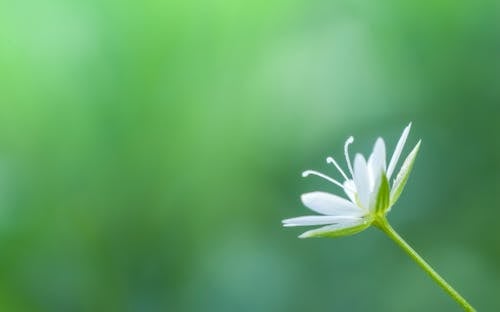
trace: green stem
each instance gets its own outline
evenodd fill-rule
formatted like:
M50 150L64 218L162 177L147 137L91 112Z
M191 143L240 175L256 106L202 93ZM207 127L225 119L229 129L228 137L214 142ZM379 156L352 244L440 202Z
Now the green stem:
M386 234L400 247L443 289L459 304L462 306L465 311L476 311L469 303L432 268L411 246L407 243L403 239L390 225L385 218L377 218L374 224L379 228Z

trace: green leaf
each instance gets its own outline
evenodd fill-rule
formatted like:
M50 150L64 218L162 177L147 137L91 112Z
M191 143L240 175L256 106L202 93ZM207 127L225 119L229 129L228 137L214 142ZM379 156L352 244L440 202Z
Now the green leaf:
M395 180L391 191L390 202L390 206L394 205L398 199L402 192L404 188L410 174L412 170L417 153L418 153L421 141L419 141L407 157L404 162Z
M331 225L308 231L304 233L299 236L300 238L323 237L335 238L338 237L352 235L362 231L370 226L372 222L372 219L365 219L359 223L359 221L355 223L347 224L348 223Z
M390 204L390 190L389 183L385 174L386 173L382 173L381 178L380 184L376 200L375 208L375 212L378 214L382 214L386 211Z

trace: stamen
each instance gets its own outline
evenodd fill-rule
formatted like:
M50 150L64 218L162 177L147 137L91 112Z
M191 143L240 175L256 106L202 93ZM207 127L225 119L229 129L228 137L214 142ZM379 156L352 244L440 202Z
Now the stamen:
M339 183L339 182L332 178L326 175L316 171L312 170L307 170L302 173L303 178L304 177L306 177L310 175L315 175L324 179L342 188L346 191L349 191L355 194L356 192L356 190L355 190L348 186L349 185ZM348 179L347 181L353 181Z
M310 175L315 175L324 179L334 184L335 184L344 189L344 186L340 183L334 179L326 175L316 171L311 170L307 170L302 173L303 178L304 177L306 177Z
M354 177L353 171L351 163L349 156L349 153L348 148L351 143L353 143L354 139L351 135L346 141L344 147L344 151L347 164L347 165L352 177Z
M345 180L349 180L349 179L344 172L340 167L336 161L335 161L333 157L327 157L326 161L327 163L331 163L335 165L335 166L344 178Z

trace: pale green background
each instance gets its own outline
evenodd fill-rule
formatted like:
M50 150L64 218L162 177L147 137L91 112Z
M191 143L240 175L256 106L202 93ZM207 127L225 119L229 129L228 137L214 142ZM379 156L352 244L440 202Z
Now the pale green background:
M300 229L282 229L280 219L309 213L298 200L301 193L313 190L340 191L318 179L301 179L303 169L317 169L334 174L334 168L323 162L328 154L342 158L342 143L351 134L357 138L351 149L368 154L377 135L385 137L391 152L405 124L414 121L408 144L423 140L413 173L402 196L389 217L394 227L481 311L500 311L500 138L500 1L162 1L0 0L0 311L187 311L459 311L459 307L381 232L373 228L348 238L297 240Z

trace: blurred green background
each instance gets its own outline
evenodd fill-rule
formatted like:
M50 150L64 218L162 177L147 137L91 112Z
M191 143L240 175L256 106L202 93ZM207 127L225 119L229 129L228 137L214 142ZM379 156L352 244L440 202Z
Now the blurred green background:
M280 220L310 213L299 201L300 193L321 189L339 194L338 189L315 178L301 179L301 170L316 169L334 174L335 169L324 162L327 155L342 158L344 140L350 135L357 137L351 151L369 152L377 136L384 136L391 152L405 124L414 121L405 154L422 137L423 144L406 190L389 217L394 227L480 311L500 311L500 235L498 231L500 215L500 13L499 1L250 1L147 1L20 0L0 1L0 311L459 311L459 307L379 230L371 228L355 236L338 239L296 239L303 229L282 229Z

